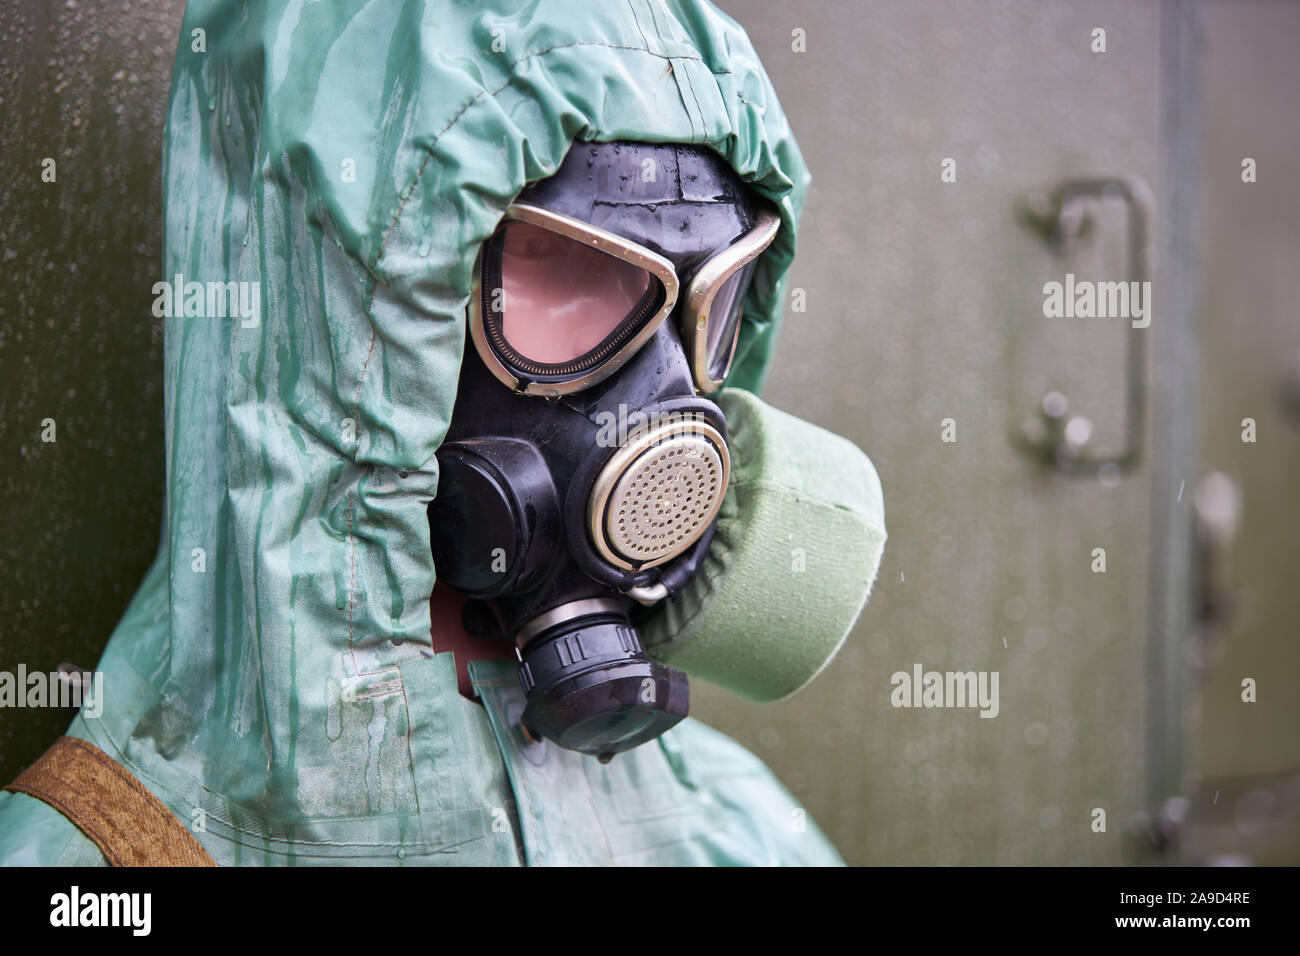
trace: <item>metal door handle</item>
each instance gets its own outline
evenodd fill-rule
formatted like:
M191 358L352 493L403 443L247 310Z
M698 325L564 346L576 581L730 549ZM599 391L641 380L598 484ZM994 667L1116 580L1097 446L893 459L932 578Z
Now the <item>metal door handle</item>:
M1022 450L1066 474L1078 476L1119 475L1132 471L1140 461L1146 409L1145 329L1128 330L1125 440L1121 452L1112 456L1094 456L1085 452L1093 432L1091 420L1081 415L1071 415L1069 398L1059 391L1047 392L1040 404L1040 418L1022 429L1017 439ZM1136 176L1081 179L1064 183L1052 191L1033 194L1026 199L1020 211L1020 220L1062 256L1096 232L1092 208L1093 201L1114 196L1123 199L1127 208L1129 273L1128 280L1139 284L1148 280L1148 248L1152 198L1146 183Z

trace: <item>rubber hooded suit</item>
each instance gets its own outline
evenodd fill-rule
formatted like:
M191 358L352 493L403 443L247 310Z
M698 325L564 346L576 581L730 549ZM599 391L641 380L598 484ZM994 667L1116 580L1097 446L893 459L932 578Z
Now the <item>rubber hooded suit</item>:
M481 704L458 695L452 655L431 652L429 597L435 581L426 508L438 489L435 454L447 429L466 337L466 309L476 252L524 185L552 174L576 139L708 145L780 213L782 224L749 289L737 357L722 397L738 463L701 584L646 629L663 660L756 699L775 699L807 683L836 649L865 599L885 541L879 486L870 464L848 443L827 434L821 462L770 452L797 423L757 401L779 319L808 175L773 91L743 30L705 2L541 3L364 2L194 0L186 13L172 85L165 148L165 279L170 283L240 282L255 306L232 317L207 314L202 296L166 321L166 509L160 553L99 662L106 697L100 717L79 716L68 730L118 760L174 812L219 864L341 863L550 864L593 863L838 863L839 856L767 769L732 741L692 720L608 763L522 739L516 724L522 701L512 662L476 661L470 667ZM99 849L51 807L25 794L0 792L0 862L102 863ZM824 533L789 601L774 600L807 517L778 507L796 499L820 510ZM765 514L791 533L744 548L746 521ZM811 633L802 598L839 609ZM739 581L712 601L711 582Z

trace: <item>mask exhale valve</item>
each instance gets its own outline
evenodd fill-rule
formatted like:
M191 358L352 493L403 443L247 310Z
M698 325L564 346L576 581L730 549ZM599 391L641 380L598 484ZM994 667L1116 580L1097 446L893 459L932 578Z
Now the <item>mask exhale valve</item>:
M559 606L531 621L519 635L520 681L527 699L522 721L533 737L544 737L566 748L598 756L602 760L656 737L688 714L690 689L684 673L647 659L637 631L628 620L625 602L594 597Z

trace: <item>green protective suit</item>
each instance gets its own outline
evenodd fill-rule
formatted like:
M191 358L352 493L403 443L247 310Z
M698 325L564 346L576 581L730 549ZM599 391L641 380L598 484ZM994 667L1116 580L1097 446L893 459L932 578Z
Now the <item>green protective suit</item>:
M741 453L707 576L647 636L664 660L761 700L788 694L808 680L839 644L865 598L885 540L878 482L864 456L825 432L831 469L805 490L798 468L765 480L763 449L789 422L754 398L769 361L808 176L772 88L742 28L702 0L631 0L623 3L415 0L192 0L184 21L172 84L165 147L165 280L180 289L154 288L166 327L166 513L159 556L102 655L103 712L76 718L68 734L91 741L126 767L188 825L217 863L672 864L837 864L838 854L761 762L727 738L693 720L607 764L519 736L520 689L511 662L475 661L470 668L482 705L458 695L453 659L431 651L429 597L435 581L426 508L439 487L435 454L449 423L465 341L465 311L476 252L524 184L553 173L575 139L707 144L781 211L782 229L756 270L724 407L739 425L750 418L752 456ZM778 660L775 678L745 656L755 594L797 605L801 588L753 580L782 575L814 512L785 513L780 501L808 503L819 493L835 560L837 614L810 636L813 659ZM102 863L99 849L49 806L24 794L0 793L0 863ZM745 516L772 513L791 526L765 561L746 548ZM810 616L788 612L760 646L790 657ZM856 498L830 486L842 465L863 489ZM750 599L724 585L749 566ZM750 611L729 634L717 608Z

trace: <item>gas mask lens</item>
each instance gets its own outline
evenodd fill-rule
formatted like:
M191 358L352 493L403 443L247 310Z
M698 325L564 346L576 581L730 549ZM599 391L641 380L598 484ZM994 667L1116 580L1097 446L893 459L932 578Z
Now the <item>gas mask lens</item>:
M754 226L729 246L706 261L691 279L687 288L681 326L683 343L691 360L693 373L697 386L702 392L710 393L720 388L730 368L737 347L744 300L754 271L754 260L772 243L779 227L779 216L770 208L762 208L758 214Z
M506 223L492 242L493 248L484 269L484 287L489 294L490 330L494 345L520 369L542 375L578 372L591 367L655 313L665 298L662 286L646 269L534 224L517 220Z
M603 230L540 208L517 203L509 208L506 219L484 247L478 272L478 288L471 302L471 331L480 353L494 375L514 390L534 394L573 392L591 385L613 373L656 329L676 303L677 283L671 264L660 256Z
M592 386L617 371L675 309L681 286L672 262L650 249L582 221L524 203L514 203L496 233L484 245L470 312L471 333L479 352L494 376L514 390L530 394L569 393ZM754 260L771 244L780 222L772 209L762 209L752 229L705 262L690 280L681 322L681 338L690 358L697 389L709 393L720 387L730 367L738 341L744 298L752 277Z
M734 273L725 281L713 300L707 322L706 351L706 363L707 375L710 380L719 381L724 379L730 367L738 339L741 316L743 312L743 299L748 287L753 268L751 264Z

